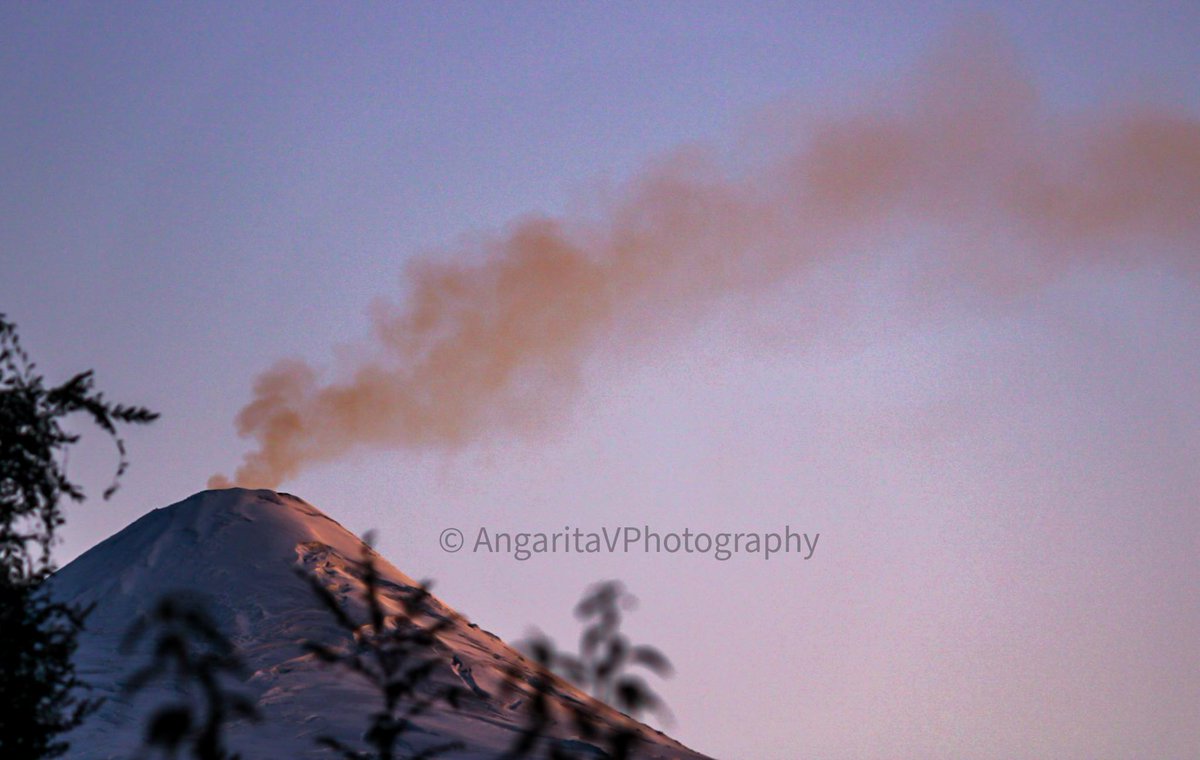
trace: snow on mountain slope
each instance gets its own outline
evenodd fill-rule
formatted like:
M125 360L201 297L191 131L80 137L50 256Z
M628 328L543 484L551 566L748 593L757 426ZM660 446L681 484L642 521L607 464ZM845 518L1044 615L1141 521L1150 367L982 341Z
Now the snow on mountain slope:
M296 569L307 568L349 609L361 609L361 587L355 562L362 556L363 542L319 510L294 496L265 490L226 489L202 492L174 505L155 510L87 552L54 575L53 587L58 598L94 607L76 657L80 675L107 699L101 710L71 735L71 760L100 760L130 757L140 743L147 711L172 695L156 688L130 699L118 685L146 656L126 657L117 652L125 631L165 593L191 591L203 594L217 623L240 649L254 675L245 683L265 716L259 725L239 724L233 727L231 744L248 760L334 757L331 752L315 747L314 737L327 734L357 745L378 699L363 683L320 664L298 646L305 638L332 644L347 640ZM438 634L437 656L447 664L434 679L447 684L455 679L472 691L460 710L438 709L421 720L422 735L415 748L455 739L467 744L451 758L493 758L502 754L526 719L518 698L503 692L503 672L513 666L536 678L536 670L525 658L496 637L470 623L435 599L435 614L450 619L449 627ZM703 757L563 684L556 691L556 700L582 703L599 721L635 726L644 740L636 756L647 759L696 760ZM377 556L384 595L415 585L413 580ZM565 720L555 734L567 739L572 736Z

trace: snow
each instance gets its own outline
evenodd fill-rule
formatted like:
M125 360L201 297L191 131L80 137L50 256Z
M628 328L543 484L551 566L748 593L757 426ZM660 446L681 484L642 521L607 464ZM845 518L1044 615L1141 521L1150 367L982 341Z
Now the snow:
M362 620L361 583L354 568L365 547L360 539L315 507L292 495L265 490L226 489L201 492L179 503L153 511L79 557L54 576L53 588L57 598L93 607L76 659L80 674L106 700L100 710L70 736L69 760L129 758L140 744L147 712L172 696L165 688L149 689L132 699L120 691L121 680L145 661L146 654L124 655L118 649L130 624L149 611L163 594L185 592L203 595L215 620L241 651L253 674L243 686L253 695L265 719L257 725L234 724L230 744L247 759L334 757L333 752L315 747L314 738L325 733L356 745L378 700L366 684L318 662L298 646L305 638L332 644L347 640L296 569L303 568L315 575L358 620ZM504 691L503 673L512 667L533 678L536 668L514 649L434 599L435 615L451 621L438 635L437 656L446 662L437 679L457 679L470 693L459 710L442 707L421 718L422 735L414 749L453 739L466 747L447 758L498 758L523 724L522 695ZM564 685L553 698L585 704L596 719L615 725L634 725L644 740L636 757L648 760L698 760L702 756ZM385 596L414 585L414 580L380 557L375 557ZM555 730L565 741L573 738L566 720Z

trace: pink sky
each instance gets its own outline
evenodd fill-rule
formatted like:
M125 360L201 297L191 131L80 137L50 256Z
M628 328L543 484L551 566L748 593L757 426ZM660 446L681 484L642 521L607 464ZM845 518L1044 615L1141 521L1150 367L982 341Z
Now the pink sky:
M531 215L565 221L586 259L618 273L613 293L567 278L511 310L518 325L551 314L553 324L596 310L550 350L515 350L513 341L462 342L469 363L495 349L512 350L527 392L481 395L486 411L452 447L389 426L376 400L367 409L384 430L327 449L284 474L280 488L306 498L356 532L377 529L381 551L410 576L436 578L440 597L510 641L534 625L569 641L571 604L589 581L618 576L643 600L631 629L672 656L679 674L663 686L681 741L719 758L1188 758L1200 756L1200 474L1200 233L1200 114L1196 10L1183 4L1066 4L985 8L999 42L947 63L936 57L960 19L943 4L846 6L567 8L534 4L448 15L431 5L353 13L37 7L0 10L0 93L7 108L0 173L0 304L50 377L93 366L111 397L153 406L164 418L129 437L133 468L115 500L73 508L60 556L65 562L149 509L183 499L255 448L234 426L259 376L281 358L302 358L326 387L374 363L402 377L409 357L372 338L371 302L385 298L393 318L415 304L417 262L437 261L470 279L521 247L506 236ZM822 535L812 560L663 556L507 558L439 550L443 528L541 531L647 524L666 530L803 530ZM654 178L675 178L679 152L711 162L699 182L723 210L682 213L692 238L648 211L646 255L666 264L647 277L593 235L622 228ZM113 453L89 436L70 467L98 495L113 465Z

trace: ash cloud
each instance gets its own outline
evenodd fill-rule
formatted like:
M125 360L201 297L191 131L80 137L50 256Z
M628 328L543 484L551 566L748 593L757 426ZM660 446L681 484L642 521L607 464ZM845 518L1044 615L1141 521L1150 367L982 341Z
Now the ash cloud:
M598 344L659 338L704 315L724 299L746 297L851 255L883 257L902 246L919 251L912 286L928 299L964 287L996 298L1038 285L1078 266L1156 266L1196 278L1200 268L1200 122L1188 113L1120 104L1065 116L1049 112L1007 46L990 35L971 33L952 39L880 102L773 127L754 169L731 170L696 148L667 157L631 180L598 218L524 218L503 234L447 257L416 259L405 269L407 292L374 305L366 360L347 361L327 375L302 360L281 361L257 377L252 399L236 417L237 432L254 443L231 481L247 487L273 487L318 463L334 461L357 449L452 449L493 433L517 434L546 426L570 394L585 360ZM216 475L209 486L229 485L231 479Z

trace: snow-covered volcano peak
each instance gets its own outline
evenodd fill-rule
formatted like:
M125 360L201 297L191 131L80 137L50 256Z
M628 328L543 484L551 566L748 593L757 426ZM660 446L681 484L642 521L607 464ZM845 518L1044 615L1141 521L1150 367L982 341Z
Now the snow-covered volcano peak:
M276 595L285 588L300 588L305 605L310 602L308 591L293 570L306 552L323 551L351 561L360 557L365 547L360 539L314 506L293 495L262 489L231 488L203 491L171 506L154 510L90 550L55 575L55 584L60 594L88 604L104 598L107 606L118 606L122 615L137 614L160 593L177 590L193 590L240 609L256 598L255 589L272 589ZM411 584L411 579L381 559L382 571L400 583Z
M101 710L71 736L70 758L128 758L139 744L147 713L175 694L150 691L131 701L119 688L126 675L144 662L135 655L117 656L124 633L167 595L185 594L203 599L212 618L241 651L253 675L246 684L266 719L259 725L236 726L232 742L245 758L322 758L335 756L315 745L314 737L328 734L358 744L368 716L379 707L378 696L366 685L322 665L300 647L306 639L334 646L351 645L304 575L318 580L352 616L364 622L362 558L370 551L358 537L308 502L285 493L235 488L203 491L169 507L154 510L55 573L52 583L57 598L93 607L77 657L80 675L107 699ZM460 710L433 711L422 719L419 743L458 740L466 745L456 758L500 757L524 722L522 690L544 681L544 674L497 637L479 628L438 600L431 599L426 614L447 624L438 629L431 654L444 663L436 677L463 686L470 696ZM638 757L691 759L701 757L669 739L596 702L564 683L557 683L553 699L588 709L601 724L632 726L644 738ZM398 601L416 585L411 578L372 552L384 609L396 614L405 608ZM504 683L510 673L521 673L516 694ZM564 739L572 738L566 719L553 732Z

